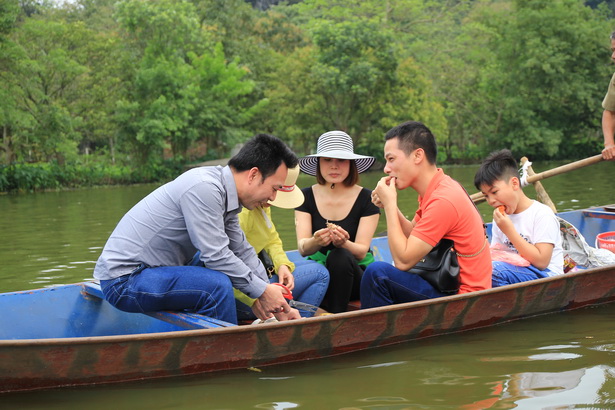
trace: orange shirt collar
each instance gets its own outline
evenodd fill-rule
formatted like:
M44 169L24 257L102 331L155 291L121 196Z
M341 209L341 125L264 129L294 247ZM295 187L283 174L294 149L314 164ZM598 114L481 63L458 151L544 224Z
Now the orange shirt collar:
M429 184L424 196L419 196L418 199L419 204L428 199L433 192L442 180L443 179L445 175L442 169L441 168L437 168L437 172L432 179Z

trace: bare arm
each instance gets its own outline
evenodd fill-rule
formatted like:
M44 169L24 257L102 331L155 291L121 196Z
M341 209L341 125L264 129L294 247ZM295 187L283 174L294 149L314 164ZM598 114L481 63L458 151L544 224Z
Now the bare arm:
M389 214L397 215L397 211L391 208L388 212L385 207L385 212L387 216L387 225L389 246L394 263L397 268L401 270L407 270L413 267L422 258L434 248L424 241L414 236L407 236L404 232L399 218L390 218ZM404 216L403 220L407 221ZM410 220L409 222L413 224Z
M364 258L369 250L379 219L380 214L376 214L368 216L362 217L359 222L357 233L354 242L348 239L349 235L343 228L339 227L333 229L331 233L334 246L346 249L359 261Z
M602 151L602 155L605 160L615 160L615 141L614 137L615 131L615 111L604 110L602 118L602 128L604 139L604 148Z
M295 211L295 219L297 238L297 247L300 254L305 257L313 254L320 250L324 246L331 244L331 237L328 229L322 229L317 231L312 234L312 217L308 212Z
M432 246L420 239L410 235L414 227L414 222L407 219L399 210L397 204L397 193L394 180L390 177L384 177L379 182L374 191L380 200L385 213L387 224L387 231L389 246L394 263L397 268L403 270L407 270L411 268L433 248Z
M403 231L406 236L410 236L411 231L414 227L414 223L412 220L408 220L403 214L397 207L397 215L398 219ZM385 208L377 193L375 189L371 194L372 202L373 204L382 209Z
M409 237L415 225L414 221L412 220L408 220L398 208L398 217L403 233L408 237Z

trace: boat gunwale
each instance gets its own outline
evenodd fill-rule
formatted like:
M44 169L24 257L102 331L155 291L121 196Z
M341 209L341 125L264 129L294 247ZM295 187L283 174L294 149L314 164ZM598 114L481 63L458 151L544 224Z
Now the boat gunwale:
M513 292L521 288L538 287L550 282L570 280L602 271L615 270L615 264L586 269L564 274L498 287L436 298L359 310L281 322L274 322L256 325L244 325L212 328L180 330L176 331L119 335L34 339L0 339L0 347L16 347L78 345L84 345L106 343L116 343L198 337L239 333L265 332L274 328L302 326L309 323L317 323L377 315L434 305L437 305L451 301L479 298L483 295L509 292ZM550 313L548 311L540 311L534 315L520 316L509 321ZM564 310L580 308L595 304L591 302L581 306ZM614 301L598 302L598 304L613 303ZM76 286L87 282L77 282Z

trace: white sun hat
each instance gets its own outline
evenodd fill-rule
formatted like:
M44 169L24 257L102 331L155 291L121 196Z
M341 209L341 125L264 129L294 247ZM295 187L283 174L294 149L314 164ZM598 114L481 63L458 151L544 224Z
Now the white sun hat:
M318 157L355 160L358 172L361 173L369 169L375 161L374 157L355 154L353 148L353 142L350 136L345 132L336 130L325 133L320 136L317 143L317 150L316 154L309 155L300 159L299 164L302 171L307 174L315 176L318 164Z
M288 169L288 173L283 186L277 192L275 200L269 202L269 204L280 208L291 209L299 207L304 201L304 196L300 188L295 184L299 175L300 169L298 165L296 167Z

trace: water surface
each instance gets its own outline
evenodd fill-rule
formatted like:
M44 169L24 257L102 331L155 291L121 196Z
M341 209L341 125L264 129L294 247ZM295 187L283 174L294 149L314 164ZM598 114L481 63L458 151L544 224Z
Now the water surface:
M615 303L604 306L544 316L480 330L406 343L401 345L327 359L248 371L136 383L0 395L0 408L164 409L168 408L195 409L387 409L460 408L469 409L504 408L537 409L615 408ZM22 290L90 279L95 262L107 238L125 212L157 185L140 185L0 196L0 292ZM562 211L615 203L614 163L601 163L542 181L558 210ZM273 217L287 249L296 248L293 211L273 208ZM470 193L476 192L471 183L477 166L445 167L445 171L461 182ZM415 192L406 191L399 194L401 207L408 216L417 208ZM378 171L362 174L361 185L372 188L383 174ZM492 209L485 203L478 206L485 219L490 221ZM299 186L308 186L315 182L313 177L300 175ZM559 164L534 164L535 171L540 172ZM385 231L386 224L383 216L377 231ZM531 197L535 196L533 187L524 190Z

